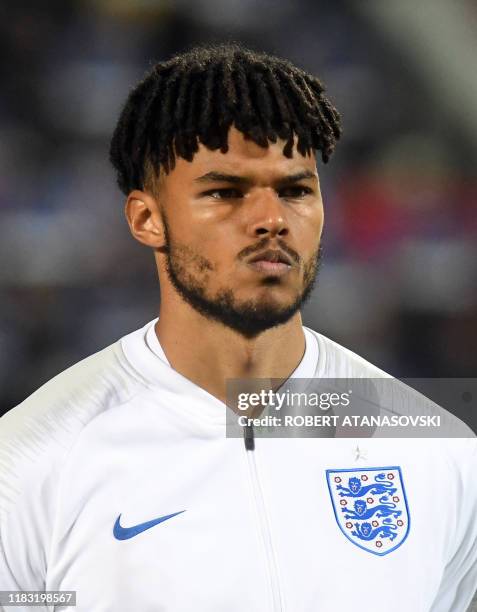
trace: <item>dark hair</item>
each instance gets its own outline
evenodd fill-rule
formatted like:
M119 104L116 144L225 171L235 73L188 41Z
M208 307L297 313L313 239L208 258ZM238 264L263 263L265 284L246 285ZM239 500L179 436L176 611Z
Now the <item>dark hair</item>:
M212 150L219 149L224 153L228 151L227 134L232 124L247 137L264 147L280 138L287 141L283 150L284 156L291 157L295 135L299 152L304 155L320 149L323 161L327 162L341 134L340 115L324 94L324 87L319 79L298 68L288 61L263 53L254 52L233 43L216 46L198 47L157 64L130 93L120 115L110 146L110 159L117 172L117 184L126 195L134 188L142 189L147 179L147 166L152 167L156 173L161 165L166 173L175 166L175 155L191 161L198 148L199 141Z

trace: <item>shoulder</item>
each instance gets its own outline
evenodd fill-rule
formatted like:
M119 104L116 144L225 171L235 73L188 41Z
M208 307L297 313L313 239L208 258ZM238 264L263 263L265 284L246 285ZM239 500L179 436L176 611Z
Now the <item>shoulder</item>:
M399 429L394 430L397 437L427 437L465 439L472 439L469 444L465 444L463 448L475 449L476 439L475 434L463 421L441 406L438 398L442 396L442 403L452 411L453 407L449 405L449 392L443 392L440 385L433 385L431 378L422 380L420 385L418 379L413 380L399 379L379 368L357 354L314 330L309 330L317 340L319 348L319 358L315 377L320 378L339 379L342 386L346 378L346 385L352 386L355 398L363 400L359 407L363 414L374 414L377 407L380 415L402 417L399 423L408 423ZM414 388L428 387L430 395L435 398L434 402ZM421 426L433 418L439 430ZM409 425L410 418L423 417L418 428L414 425ZM374 435L382 435L387 430L378 428ZM449 446L457 450L459 444Z
M135 345L138 352L143 341L146 326L104 349L77 363L52 379L0 419L0 573L3 582L13 589L40 589L44 587L48 563L48 553L57 513L58 486L67 457L82 431L100 416L149 390L148 382L125 354L125 347L129 344Z
M337 378L392 378L392 376L371 363L362 357L315 330L307 329L313 334L318 343L319 351L318 370L317 374L324 377Z
M44 499L46 490L51 491L64 458L83 429L101 414L127 401L135 395L147 390L147 383L130 365L124 355L122 339L79 362L56 376L36 391L20 404L5 414L0 420L0 463L2 467L0 475L0 527L12 507L17 507L27 495L31 500L38 493L37 499Z

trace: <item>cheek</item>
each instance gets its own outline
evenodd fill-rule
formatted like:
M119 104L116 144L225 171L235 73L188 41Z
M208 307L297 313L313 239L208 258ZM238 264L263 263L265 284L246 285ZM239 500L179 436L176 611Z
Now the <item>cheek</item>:
M301 222L297 230L297 241L303 250L309 252L315 252L320 242L324 223L323 211L321 207L311 211L306 215L302 217Z
M316 230L316 235L320 236L323 228L324 222L324 212L322 203L320 201L320 203L316 208L314 212L313 219Z
M234 255L227 232L208 231L208 232L195 233L191 238L190 245L191 249L205 262L207 262L207 272L209 272L209 282L224 281L230 276L233 276L233 265Z

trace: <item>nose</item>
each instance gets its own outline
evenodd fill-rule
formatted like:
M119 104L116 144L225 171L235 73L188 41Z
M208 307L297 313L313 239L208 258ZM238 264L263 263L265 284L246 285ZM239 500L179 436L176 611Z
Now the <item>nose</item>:
M286 212L278 195L273 189L265 188L260 188L256 194L250 194L249 206L247 206L247 234L253 238L261 238L268 237L272 238L277 236L282 237L288 235L289 231L288 223L286 219Z

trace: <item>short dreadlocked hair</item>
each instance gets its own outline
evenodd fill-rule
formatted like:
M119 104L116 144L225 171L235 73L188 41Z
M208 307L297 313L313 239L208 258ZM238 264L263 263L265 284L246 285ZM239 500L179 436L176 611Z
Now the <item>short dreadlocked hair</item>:
M167 174L174 167L176 155L191 162L200 142L211 150L219 149L225 154L228 149L228 131L232 124L248 138L264 148L282 138L286 143L283 150L284 156L291 157L296 135L298 151L304 155L318 149L325 164L332 153L341 134L340 115L324 94L325 89L319 79L298 68L288 61L264 53L254 52L235 44L225 44L217 46L197 47L155 65L140 83L131 91L119 118L110 146L110 159L117 172L117 181L120 188L126 195L135 188L144 189L149 167L157 174L161 165Z

